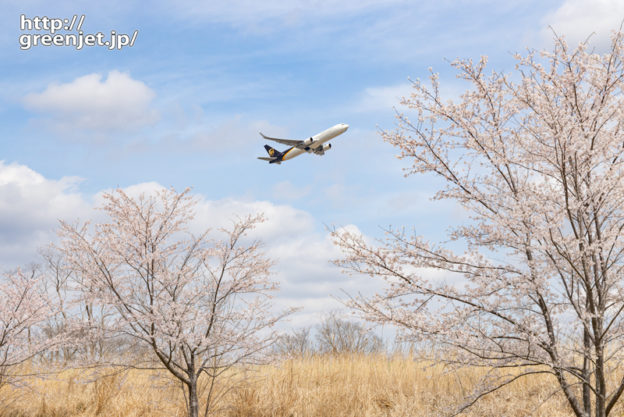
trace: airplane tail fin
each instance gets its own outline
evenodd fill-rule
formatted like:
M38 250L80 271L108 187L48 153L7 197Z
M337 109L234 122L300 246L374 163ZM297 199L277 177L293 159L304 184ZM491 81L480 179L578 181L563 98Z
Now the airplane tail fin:
M270 157L281 158L282 154L282 153L276 150L270 146L268 145L264 145L264 147L266 150Z

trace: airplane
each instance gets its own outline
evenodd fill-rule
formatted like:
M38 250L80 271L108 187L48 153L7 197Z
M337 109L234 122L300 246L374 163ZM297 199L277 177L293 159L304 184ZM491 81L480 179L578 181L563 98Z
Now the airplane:
M271 140L291 147L282 152L278 151L267 145L264 146L270 157L258 157L258 159L267 161L271 164L281 164L281 162L291 159L305 152L312 153L318 155L322 155L331 148L331 144L326 142L343 133L350 127L346 124L342 123L334 126L305 140L279 139L266 136L259 132L262 137L267 140Z

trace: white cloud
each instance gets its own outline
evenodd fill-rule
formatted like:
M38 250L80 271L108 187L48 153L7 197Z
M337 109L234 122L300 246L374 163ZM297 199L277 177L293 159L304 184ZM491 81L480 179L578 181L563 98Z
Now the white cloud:
M551 43L553 32L546 26L551 26L558 35L564 35L570 46L574 46L587 38L590 34L596 33L591 39L592 43L601 46L608 44L612 30L617 29L624 18L624 3L620 0L565 0L561 6L543 19L544 28L541 35Z
M0 161L0 265L3 270L35 261L37 249L46 245L55 239L59 219L65 219L69 220L85 216L90 210L89 206L75 189L79 179L74 177L65 177L58 180L47 179L26 166L15 163L9 164Z
M280 311L286 308L301 306L305 309L293 316L291 321L284 324L283 328L316 325L325 313L343 307L335 298L345 298L342 289L352 294L360 293L371 294L380 288L381 282L358 276L346 276L329 261L340 257L340 251L333 244L327 231L318 225L311 214L288 205L280 205L265 201L248 201L236 199L209 200L200 195L195 195L198 201L195 218L190 227L192 232L198 233L208 228L213 230L231 225L231 221L241 216L262 212L268 220L253 231L253 237L262 240L267 255L277 261L273 278L280 283L281 289L274 297L275 309ZM102 191L88 199L76 190L79 179L70 177L54 180L48 179L25 165L0 163L0 265L5 269L38 261L37 250L55 240L59 218L69 221L86 220L103 221L102 212L93 210L94 206L102 205ZM152 181L133 185L124 189L129 195L136 196L142 193L152 193L164 187ZM357 231L354 226L348 226L348 230Z
M279 327L283 329L316 325L331 311L339 310L348 311L338 300L346 297L344 293L370 295L383 290L383 281L364 276L342 274L330 261L342 257L341 252L333 243L329 233L319 225L311 214L288 205L275 204L270 202L234 199L210 200L200 195L195 195L198 201L195 218L190 227L192 232L199 233L207 228L216 229L229 226L236 217L262 212L268 219L253 232L253 237L263 240L265 253L276 261L273 279L279 282L281 288L273 300L276 312L291 307L304 307ZM102 211L94 211L93 207L102 204L102 191L87 199L76 190L79 179L70 177L54 180L48 179L24 165L0 163L0 265L5 269L37 261L36 253L37 249L55 240L59 218L69 221L92 219L97 222L102 220ZM164 187L154 181L132 185L123 189L129 194L134 196L159 190ZM423 271L430 279L441 280L443 275L438 271ZM362 234L356 226L347 225L340 229Z
M286 243L286 247L294 240L312 233L315 227L315 220L311 214L288 205L275 204L268 201L249 200L230 198L226 198L218 200L210 200L201 195L191 192L191 196L195 199L196 203L194 209L195 215L189 226L189 230L194 233L200 233L208 229L215 230L229 227L236 221L247 216L262 213L266 220L257 226L253 233L254 238L258 238L273 247ZM150 195L166 188L157 182L145 182L123 188L124 192L135 198L143 194ZM113 190L107 189L96 194L93 199L95 207L104 203L103 194Z
M277 205L267 201L247 201L234 199L210 200L202 199L197 208L197 215L193 225L199 229L214 228L228 226L239 217L257 213L263 213L267 221L259 225L255 234L263 240L275 244L309 232L314 229L314 219L309 213L292 207L288 205Z
M31 93L24 97L23 101L26 108L50 116L49 122L57 129L70 132L75 129L82 129L106 132L137 129L142 126L154 123L158 118L157 112L150 107L155 94L149 87L142 82L132 78L127 74L117 71L110 71L106 79L102 79L102 75L96 73L83 76L65 84L51 83L42 93Z

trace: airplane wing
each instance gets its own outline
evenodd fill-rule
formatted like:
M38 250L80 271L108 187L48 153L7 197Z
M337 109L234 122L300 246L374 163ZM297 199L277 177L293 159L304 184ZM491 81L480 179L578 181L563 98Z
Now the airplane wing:
M270 140L286 145L294 147L297 147L303 143L303 141L301 140L283 139L268 137L263 134L259 132L261 136L265 139Z

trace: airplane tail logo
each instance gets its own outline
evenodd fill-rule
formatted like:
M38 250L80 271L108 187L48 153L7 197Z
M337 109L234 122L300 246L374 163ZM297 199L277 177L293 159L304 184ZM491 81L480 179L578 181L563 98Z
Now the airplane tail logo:
M281 157L281 153L268 145L264 145L265 148L270 157Z

